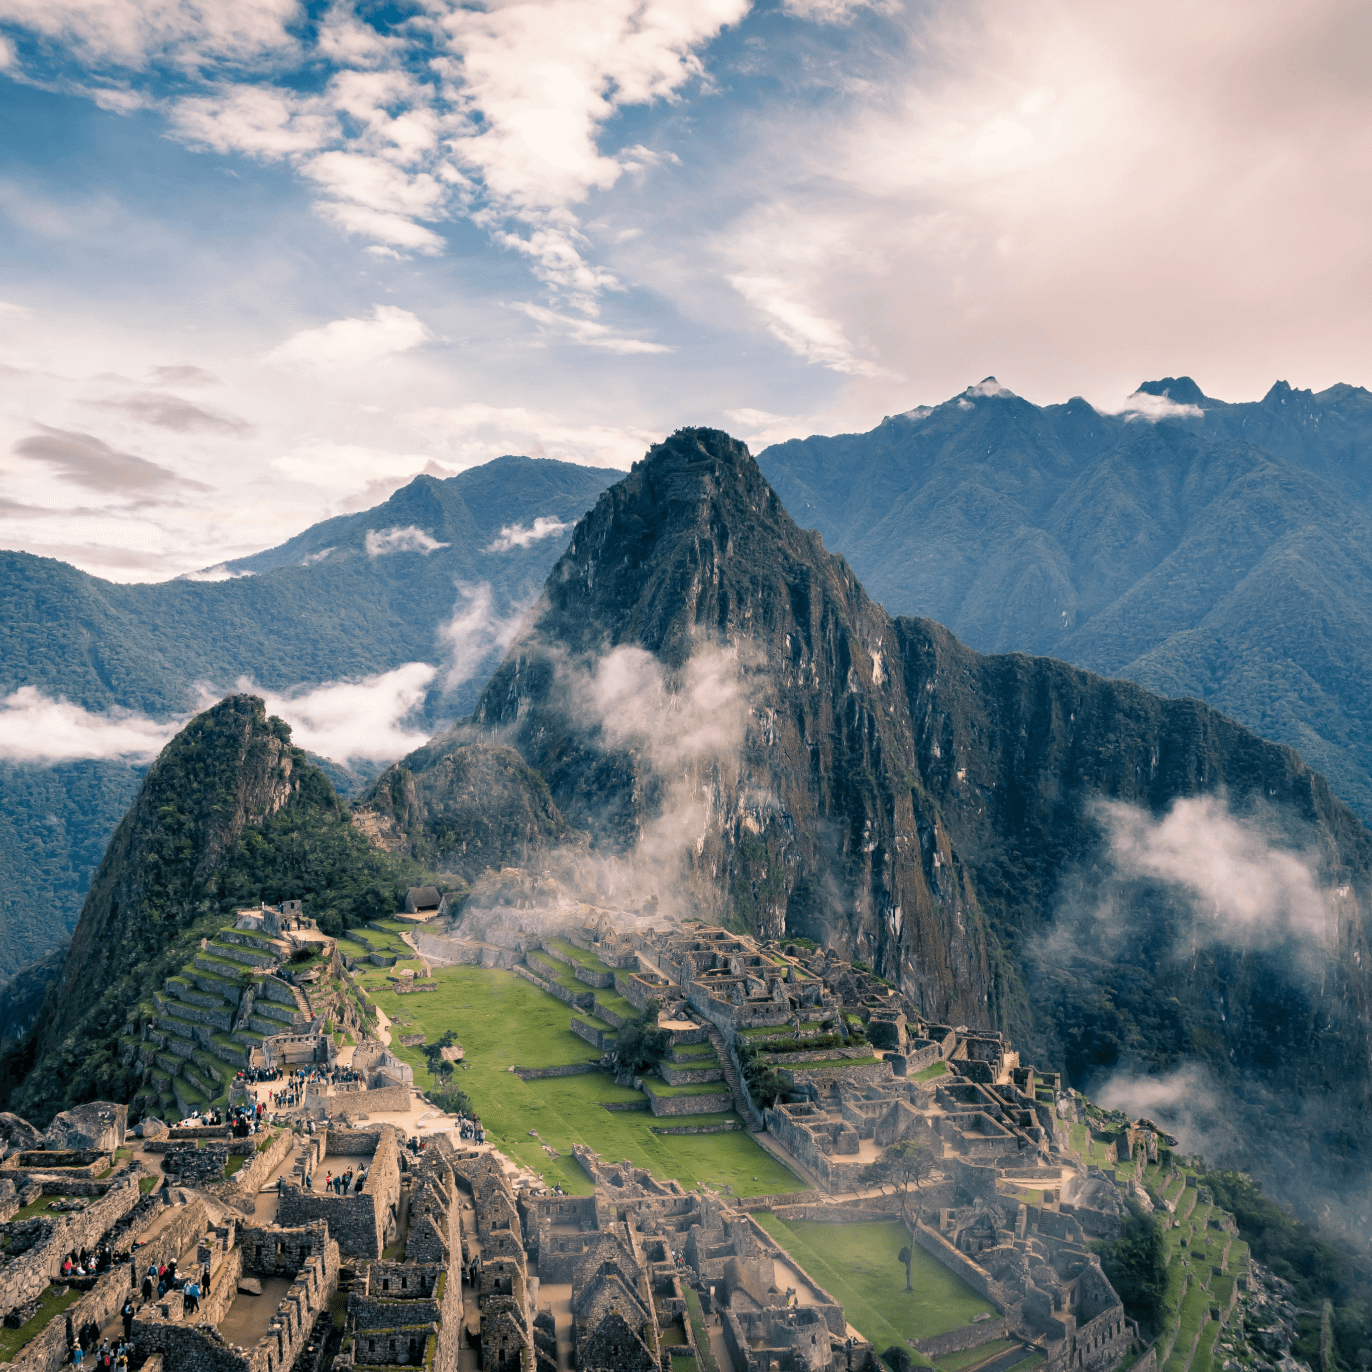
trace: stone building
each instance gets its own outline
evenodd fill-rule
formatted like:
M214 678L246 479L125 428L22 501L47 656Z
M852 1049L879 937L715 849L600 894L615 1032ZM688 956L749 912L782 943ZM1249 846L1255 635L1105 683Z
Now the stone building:
M380 1258L387 1244L396 1236L400 1187L399 1154L395 1128L386 1124L374 1129L329 1128L317 1131L310 1140L310 1151L302 1162L301 1171L311 1175L314 1185L306 1188L304 1175L281 1179L278 1218L283 1225L303 1225L320 1219L326 1222L342 1253L351 1258ZM362 1190L340 1195L322 1189L325 1171L342 1171L346 1167L367 1168Z

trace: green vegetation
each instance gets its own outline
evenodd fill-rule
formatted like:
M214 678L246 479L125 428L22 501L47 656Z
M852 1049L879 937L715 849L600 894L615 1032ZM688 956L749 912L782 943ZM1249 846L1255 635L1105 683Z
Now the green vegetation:
M908 1244L907 1229L900 1223L874 1223L839 1225L784 1221L766 1212L755 1217L818 1283L844 1304L848 1321L879 1348L907 1345L907 1340L931 1337L962 1327L979 1313L995 1313L991 1305L917 1245L911 1254L912 1291L905 1291L905 1270L898 1254ZM913 1361L928 1366L917 1354Z
M1168 1247L1158 1222L1133 1201L1120 1238L1095 1245L1101 1257L1102 1267L1132 1317L1150 1326L1156 1326L1160 1317L1167 1288Z
M688 1312L702 1372L719 1372L718 1363L714 1355L705 1323L699 1296L694 1287L686 1286L685 1291ZM678 1372L674 1365L673 1372Z
M244 1165L248 1159L247 1155L235 1154L228 1157L224 1171L224 1179L229 1181Z
M637 1014L621 1027L616 1037L616 1051L621 1065L637 1073L654 1070L666 1055L670 1045L670 1032L657 1028L658 1001L650 1000L642 1014Z
M727 1083L720 1081L672 1086L655 1079L644 1079L644 1088L650 1095L665 1097L717 1095L726 1096L730 1094Z
M1011 1348L1014 1344L1014 1340L1000 1339L969 1349L957 1352L935 1359L934 1365L938 1372L962 1372L962 1369L976 1365L995 1357Z
M49 1322L82 1297L86 1293L71 1287L62 1295L57 1295L58 1287L49 1287L40 1300L38 1310L27 1322L16 1329L0 1326L0 1360L11 1361L26 1344L43 1331Z
M743 1130L717 1135L653 1135L650 1127L657 1122L649 1112L605 1111L601 1102L644 1102L643 1093L618 1085L604 1072L524 1081L507 1070L512 1065L532 1067L598 1062L600 1053L568 1030L572 1009L513 973L494 969L455 967L434 970L437 993L407 996L404 1015L432 1042L451 1029L467 1049L458 1081L487 1132L509 1154L576 1195L591 1192L589 1179L570 1155L572 1143L581 1143L614 1160L627 1157L662 1179L676 1179L689 1189L702 1182L719 1189L730 1185L738 1195L785 1193L805 1188ZM438 1084L428 1070L421 1048L392 1047L415 1070L416 1084L432 1099ZM690 1119L689 1123L710 1123L735 1117L727 1113Z
M940 1060L921 1070L911 1075L912 1080L921 1082L933 1080L947 1074L950 1069L945 1061Z
M100 934L86 955L92 994L71 1006L55 1040L45 1041L40 1062L34 1037L11 1049L0 1060L0 1088L8 1107L38 1122L79 1102L100 1098L129 1101L138 1089L141 1067L121 1041L148 1012L142 997L194 959L201 937L211 937L238 908L301 897L323 929L333 933L393 908L396 890L420 878L419 868L371 846L352 825L326 777L289 744L289 730L251 697L233 695L186 726L153 766L130 818L132 847L102 879L101 889L91 897L103 914ZM258 827L244 828L207 875L197 871L197 855L212 836L220 835L247 803L242 790L277 755L291 759L294 798ZM188 1083L181 1088L183 1099L203 1107L211 1100ZM43 1033L52 1033L52 1010L40 1017Z

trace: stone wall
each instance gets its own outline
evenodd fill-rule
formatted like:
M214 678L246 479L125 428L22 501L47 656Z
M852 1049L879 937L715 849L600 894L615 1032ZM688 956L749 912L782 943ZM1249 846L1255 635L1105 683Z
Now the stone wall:
M291 1130L282 1130L264 1152L257 1152L255 1144L253 1155L233 1177L210 1190L217 1198L248 1215L253 1214L258 1192L294 1146L295 1138ZM251 1136L246 1142L260 1141L260 1136Z
M403 1085L395 1085L387 1087L370 1089L327 1098L325 1103L328 1113L355 1117L359 1114L369 1114L373 1112L406 1113L410 1111L413 1099L410 1087Z
M939 1234L923 1223L915 1225L914 1240L942 1264L965 1282L1003 1313L1013 1305L1018 1304L1016 1293L1008 1290L992 1278L988 1272L951 1245Z
M1006 1337L1009 1330L1009 1321L1004 1317L965 1326L944 1334L914 1341L916 1349L927 1357L935 1358L977 1347Z
M40 1296L52 1280L59 1277L63 1258L72 1248L95 1247L102 1236L138 1204L140 1193L132 1183L114 1187L80 1212L52 1213L50 1232L47 1237L0 1268L0 1310L7 1312Z
M69 1361L69 1351L75 1340L75 1334L86 1321L94 1320L102 1326L117 1314L130 1290L125 1269L121 1267L101 1278L93 1289L49 1323L21 1352L9 1366L15 1372L57 1372Z
M223 1182L230 1149L228 1142L214 1142L201 1147L192 1143L166 1151L162 1166L163 1170L174 1185L198 1188L206 1188Z
M149 1241L131 1253L127 1279L134 1288L139 1287L149 1266L159 1266L184 1253L194 1239L205 1233L208 1222L208 1215L202 1201L196 1200L178 1210L170 1221Z
M734 1119L718 1123L703 1125L663 1126L650 1126L650 1132L657 1135L678 1135L709 1134L738 1131L744 1127L741 1120Z
M582 1063L566 1064L541 1068L515 1067L514 1074L522 1080L530 1080L587 1074L601 1070L599 1063L586 1062Z
M731 1094L727 1091L697 1095L655 1095L649 1089L648 1094L652 1113L656 1116L687 1116L691 1115L729 1112L734 1108Z
M394 1129L384 1125L374 1145L362 1192L339 1197L331 1193L307 1191L297 1184L282 1179L277 1221L284 1227L299 1227L316 1220L325 1220L342 1253L354 1258L379 1258L395 1230L399 1196L398 1152ZM371 1131L329 1130L329 1151L360 1155L370 1151L367 1141L377 1137Z
M605 1035L603 1031L587 1023L578 1017L573 1015L569 1026L572 1032L599 1050L605 1050Z

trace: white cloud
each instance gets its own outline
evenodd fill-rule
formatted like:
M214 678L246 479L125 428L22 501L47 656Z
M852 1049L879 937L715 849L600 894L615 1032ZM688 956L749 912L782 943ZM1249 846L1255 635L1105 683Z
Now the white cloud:
M364 539L367 555L372 558L398 552L419 552L426 555L438 549L452 545L438 541L429 534L415 526L388 528L380 531L368 530Z
M182 574L178 579L183 581L200 582L219 582L247 577L254 574L250 571L239 571L231 570L224 562L207 568Z
M450 620L438 628L437 637L446 654L443 683L446 690L451 691L471 680L488 665L493 654L508 647L517 633L527 607L518 607L503 615L495 613L491 585L484 582L475 585L459 584L459 601Z
M1125 879L1152 879L1176 888L1186 896L1194 915L1194 940L1242 948L1269 948L1293 940L1304 948L1324 948L1336 924L1330 894L1321 883L1316 855L1291 849L1265 823L1232 815L1223 800L1206 796L1178 800L1160 821L1138 808L1115 802L1101 804L1115 870Z
M354 758L387 761L402 756L427 741L428 732L407 722L421 706L438 669L428 663L412 662L386 673L280 693L264 690L245 677L239 680L235 689L263 696L269 714L276 714L291 726L293 743L309 751L342 763Z
M1136 392L1117 404L1098 404L1094 407L1102 413L1121 414L1127 419L1154 422L1170 418L1203 418L1204 412L1200 406L1192 403L1180 403L1172 400L1166 394L1158 395L1146 392Z
M561 334L572 342L621 354L651 354L673 352L672 347L617 334L607 326L591 320L567 316L531 303L516 303L511 307L532 319L547 331Z
M0 757L22 763L50 763L85 758L120 759L145 762L155 757L185 721L160 722L133 711L113 710L107 714L95 714L62 698L52 699L33 687L22 687L0 700Z
M192 69L220 61L240 63L287 51L295 46L287 26L302 16L297 0L236 0L231 4L146 3L141 0L4 0L0 20L73 49L84 61L98 68L110 65L140 70L161 57Z
M560 416L519 407L501 407L475 402L455 407L430 407L418 411L411 417L416 424L441 436L457 463L466 466L512 452L535 457L550 457L589 465L627 469L662 435L649 429L570 423Z
M788 14L796 18L812 22L838 24L850 22L860 11L869 10L885 14L895 13L898 9L897 0L783 0L782 9Z
M515 547L526 548L543 539L563 532L572 527L571 523L559 521L549 516L535 517L532 527L526 528L520 523L502 526L499 536L486 548L486 552L500 552L509 551Z
M845 374L877 376L885 373L873 362L861 358L837 321L822 316L810 306L795 298L796 283L768 276L737 274L729 277L729 283L764 316L768 331L792 352L806 360Z
M240 152L271 159L314 151L339 136L338 118L323 99L266 86L224 83L207 95L180 99L169 111L170 128L182 141L220 153Z
M271 364L323 368L359 366L420 347L434 337L428 327L413 313L397 306L376 305L370 319L348 318L333 321L323 326L298 332L267 353L264 360Z
M299 566L310 566L326 559L335 549L331 546L310 554L308 554L301 558Z

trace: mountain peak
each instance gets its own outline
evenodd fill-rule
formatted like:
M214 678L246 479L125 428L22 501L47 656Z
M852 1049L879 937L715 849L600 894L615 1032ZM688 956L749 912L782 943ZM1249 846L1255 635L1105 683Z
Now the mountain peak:
M1206 396L1194 380L1188 376L1183 376L1143 382L1137 389L1135 394L1146 394L1162 397L1183 405L1199 405L1212 398Z

